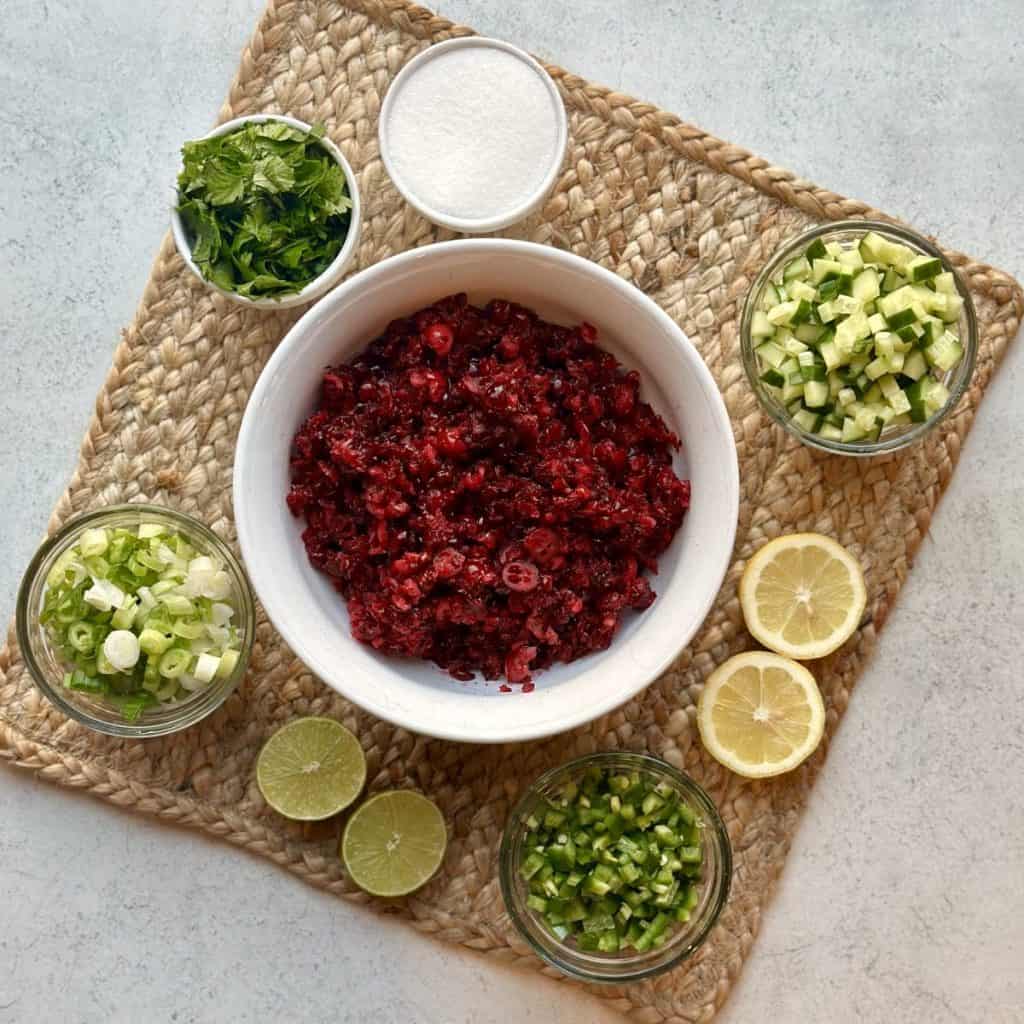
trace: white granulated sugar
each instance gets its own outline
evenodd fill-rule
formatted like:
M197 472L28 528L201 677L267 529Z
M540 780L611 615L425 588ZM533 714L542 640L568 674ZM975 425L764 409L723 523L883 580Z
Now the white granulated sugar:
M556 156L560 118L544 80L533 68L511 53L483 46L455 49L426 62L404 82L394 99L386 127L391 160L405 187L426 206L449 216L473 219L493 218L520 205L540 187Z

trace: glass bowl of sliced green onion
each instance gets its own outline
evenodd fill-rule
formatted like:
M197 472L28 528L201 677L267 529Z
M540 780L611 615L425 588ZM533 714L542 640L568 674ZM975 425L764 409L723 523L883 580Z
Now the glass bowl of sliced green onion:
M175 732L199 722L222 704L243 679L254 640L255 614L251 588L241 565L225 542L198 520L172 509L129 503L91 512L69 521L42 545L27 569L18 594L16 616L18 642L26 664L39 690L66 715L99 732L122 737L153 737Z
M500 882L507 912L520 934L542 959L570 976L593 982L622 984L662 974L690 956L704 942L728 899L732 872L731 848L726 829L712 800L698 784L660 759L643 754L609 752L586 756L545 773L529 788L507 820L500 851Z
M862 456L894 451L908 446L928 433L956 407L971 379L977 351L977 322L969 291L946 256L928 240L904 228L879 221L851 220L820 225L784 243L760 272L748 293L741 320L741 354L750 383L769 416L806 444L832 453Z

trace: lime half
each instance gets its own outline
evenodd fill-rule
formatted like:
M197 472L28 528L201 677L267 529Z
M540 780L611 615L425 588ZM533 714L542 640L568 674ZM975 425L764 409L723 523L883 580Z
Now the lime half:
M257 784L268 804L281 814L291 819L307 821L321 820L332 816L351 804L362 790L366 777L366 761L361 745L349 730L333 719L310 717L293 721L274 734L263 747L257 762Z
M369 894L384 897L395 897L408 894L425 884L440 866L446 848L447 836L444 819L436 804L420 794L407 789L381 793L369 799L354 812L344 830L341 847L341 858L352 880Z

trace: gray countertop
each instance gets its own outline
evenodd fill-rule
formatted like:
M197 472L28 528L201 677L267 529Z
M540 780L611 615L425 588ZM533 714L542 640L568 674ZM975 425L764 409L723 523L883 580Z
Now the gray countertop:
M1019 1022L1024 999L1024 800L1018 780L1024 752L1020 681L1024 548L1024 456L1019 397L1024 389L1024 342L1018 342L991 389L904 593L835 740L750 960L720 1019L724 1022ZM619 1016L577 990L455 950L311 889L267 863L187 832L157 825L9 770L0 772L0 1022L152 1020L195 1021L555 1022L596 1024ZM1017 0L983 5L937 2L759 4L609 0L493 2L445 0L442 13L655 103L839 192L869 201L953 245L1024 278L1024 56ZM0 455L6 524L0 535L0 613L11 614L17 583L67 478L121 326L130 319L166 223L179 143L211 125L259 8L260 1L7 0L0 15L0 123L0 240Z

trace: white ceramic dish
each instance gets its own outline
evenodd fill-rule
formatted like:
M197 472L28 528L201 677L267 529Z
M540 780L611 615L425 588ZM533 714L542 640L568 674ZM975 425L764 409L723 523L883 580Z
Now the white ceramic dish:
M378 135L382 161L388 174L406 201L425 217L434 223L462 233L477 234L500 230L521 220L537 209L550 194L565 158L568 141L568 123L564 105L555 83L541 65L521 49L501 40L472 36L453 39L429 47L404 66L387 91L380 113ZM435 62L457 53L464 54L473 50L497 50L513 56L529 67L543 84L551 101L552 121L556 136L552 160L536 186L524 195L521 200L496 215L481 217L458 216L435 208L411 183L396 164L388 131L392 116L400 97L414 76ZM505 120L507 115L495 115L496 120ZM444 111L439 111L437 116L444 117Z
M479 742L519 741L559 733L619 706L658 676L695 634L713 602L729 564L738 513L738 470L732 429L716 384L695 348L670 318L638 289L600 266L551 247L504 239L473 239L434 244L384 261L346 282L302 317L273 353L249 400L237 444L234 477L234 506L239 539L250 579L268 615L292 650L325 682L371 713L414 731L452 740ZM499 682L458 682L431 663L382 656L351 638L345 605L326 577L310 565L300 536L303 525L286 509L291 441L316 404L323 369L352 358L392 320L461 290L474 302L500 297L522 302L547 319L568 324L587 320L599 328L599 342L642 375L642 392L684 441L677 467L692 481L692 505L653 582L658 598L647 612L629 615L610 649L536 674L533 693L499 693Z
M319 142L344 171L352 204L348 232L343 246L327 269L298 292L278 298L249 298L222 288L205 278L193 260L186 230L175 204L171 207L171 228L177 249L188 267L203 284L237 303L255 308L282 309L308 303L322 296L341 279L354 255L359 238L361 225L361 206L358 188L354 172L341 152L333 142L324 136ZM278 121L307 132L311 130L311 126L294 118L281 115L253 115L229 120L203 137L210 138L223 135L249 122L260 123L268 121Z

